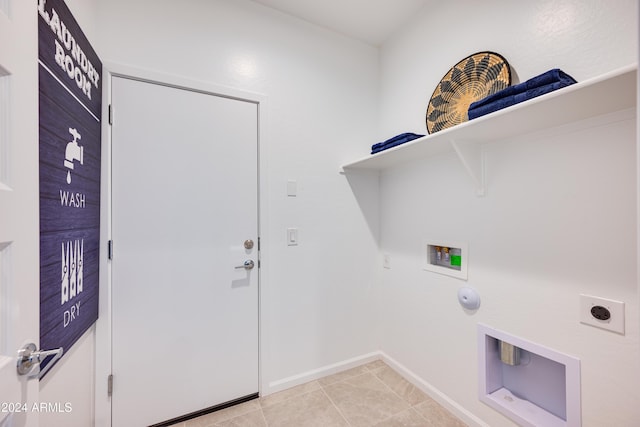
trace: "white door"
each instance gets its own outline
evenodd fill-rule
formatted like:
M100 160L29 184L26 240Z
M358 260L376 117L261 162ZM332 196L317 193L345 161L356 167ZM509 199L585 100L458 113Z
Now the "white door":
M33 403L38 401L38 381L16 374L17 350L28 342L38 343L39 331L39 235L38 120L37 25L35 2L13 1L0 3L0 426L27 426L34 427L38 425L38 413L31 410ZM10 14L2 5L11 4Z
M112 370L113 376L112 425L120 427L150 425L189 414L258 392L258 281L257 104L205 93L114 76L112 80L112 238L113 242L112 279Z

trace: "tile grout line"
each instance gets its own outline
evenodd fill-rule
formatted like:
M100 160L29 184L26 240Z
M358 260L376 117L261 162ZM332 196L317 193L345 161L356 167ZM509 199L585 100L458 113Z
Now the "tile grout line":
M406 400L387 385L384 381L380 380L386 386L395 394L410 405L410 409L414 410L415 413L427 422L431 423L432 419L426 417L419 411L415 407L425 403L429 400L422 401L415 404L412 404ZM389 368L403 379L403 380L416 389L427 396L427 398L433 400L431 397L421 390L417 388L414 384L409 381L395 370L390 367ZM442 407L446 411L457 421L464 423L461 419L447 410L446 408ZM443 406L438 403L436 401L437 406Z
M335 403L331 397L327 394L324 388L321 383L321 389L323 393L327 398L332 405L337 411L346 423L348 426L352 426L348 419L346 417L340 409ZM337 381L339 382L333 383L336 384L342 381Z
M333 400L328 394L325 389L325 388L336 384L343 383L348 380L362 376L368 374L372 374L374 370L367 368L365 363L365 365L360 365L365 368L365 371L361 373L333 382L329 384L325 385L318 381L322 391L347 424L348 426L352 426L352 425L344 414Z
M381 379L374 373L374 377L377 379L389 389L392 393L398 397L403 401L410 405L410 408L414 408L412 407L416 406L407 401L404 397L399 394L389 386L386 382ZM416 387L412 384L401 375L391 368L389 367L392 371L398 375L406 382L410 385L415 388ZM382 369L381 367L380 370Z
M375 371L379 371L385 368L381 367L372 372L375 378L377 379L389 389L389 390L403 401L410 405L407 410L412 410L422 419L429 423L432 421L426 418L423 414L416 410L415 407L427 401L423 401L418 403L414 405L408 401L394 390L374 373ZM400 378L411 386L417 389L417 387L394 369L387 365L388 368L399 376ZM399 412L399 413L392 415L381 422L387 421L400 413L404 411ZM418 389L422 394L422 391ZM427 395L428 399L430 397Z
M414 405L407 401L404 397L400 395L396 392L387 384L374 373L385 368L381 367L371 372L375 379L384 385L390 392L396 396L402 401L408 404L409 408L394 414L379 422L385 422L403 412L410 410L414 410L415 412ZM402 379L413 386L411 383L410 383L399 374L398 374ZM422 415L418 413L419 416L426 421L429 422L429 420L425 419ZM397 373L393 368L386 366L394 372Z
M388 385L377 376L376 372L380 371L385 368L387 368L391 370L401 377L406 382L413 386L413 384L409 383L405 378L385 363L384 366L380 366L374 369L366 367L366 365L361 365L365 368L365 372L345 378L327 385L328 386L333 386L331 385L342 383L348 380L371 374L375 380L379 382L394 395L404 402L408 404L409 408L394 414L378 422L380 423L386 421L403 412L412 409L423 419L427 422L430 422L414 409L414 405L413 405L397 393ZM350 427L351 424L325 390L325 385L319 382L320 385L323 392L345 420Z
M313 382L318 382L318 389L315 389L296 394L286 398L279 402L273 403L267 406L267 408L271 406L278 405L282 403L287 402L293 399L298 397L303 396L316 391L322 388L322 385L317 381L319 380L313 380L306 383L304 383L297 386L299 386L312 383ZM258 403L259 407L262 411L263 410L265 409L259 401ZM289 390L287 389L280 391L283 392ZM280 393L278 392L273 395Z
M264 413L262 406L261 405L259 410L263 420L264 420L265 426L269 427L269 423Z

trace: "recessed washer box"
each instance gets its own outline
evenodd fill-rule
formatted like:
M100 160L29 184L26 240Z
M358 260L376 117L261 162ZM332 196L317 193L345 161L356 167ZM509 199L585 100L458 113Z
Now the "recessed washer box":
M581 405L580 360L576 358L492 328L479 323L478 327L479 383L479 399L486 404L495 409L521 426L534 427L538 426L553 427L581 427ZM509 349L516 349L519 353L519 357L515 359L507 358L502 354L500 342L508 343Z
M446 275L465 280L467 280L468 247L467 243L436 240L426 240L423 246L426 250L426 261L424 265L424 270Z

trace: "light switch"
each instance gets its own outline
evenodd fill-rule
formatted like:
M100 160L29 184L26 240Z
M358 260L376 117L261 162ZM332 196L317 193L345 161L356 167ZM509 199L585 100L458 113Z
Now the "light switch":
M287 231L287 245L289 246L293 246L298 245L298 229L296 228L288 228Z
M287 196L290 197L297 197L297 181L295 180L288 180L287 183Z

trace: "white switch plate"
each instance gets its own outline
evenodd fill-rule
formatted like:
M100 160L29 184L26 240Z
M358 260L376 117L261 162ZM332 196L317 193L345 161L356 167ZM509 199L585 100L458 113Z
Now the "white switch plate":
M389 254L384 254L383 257L383 267L386 269L391 269L391 258Z
M290 197L297 197L297 181L295 180L288 180L287 183L287 196Z
M287 245L290 246L294 246L298 245L298 229L296 228L288 228L287 231Z
M581 323L597 327L619 333L624 335L624 329L625 325L624 316L625 318L624 302L617 301L588 295L580 294L580 321ZM591 312L592 308L596 306L601 306L606 308L610 313L610 318L607 320L601 320L594 317Z

